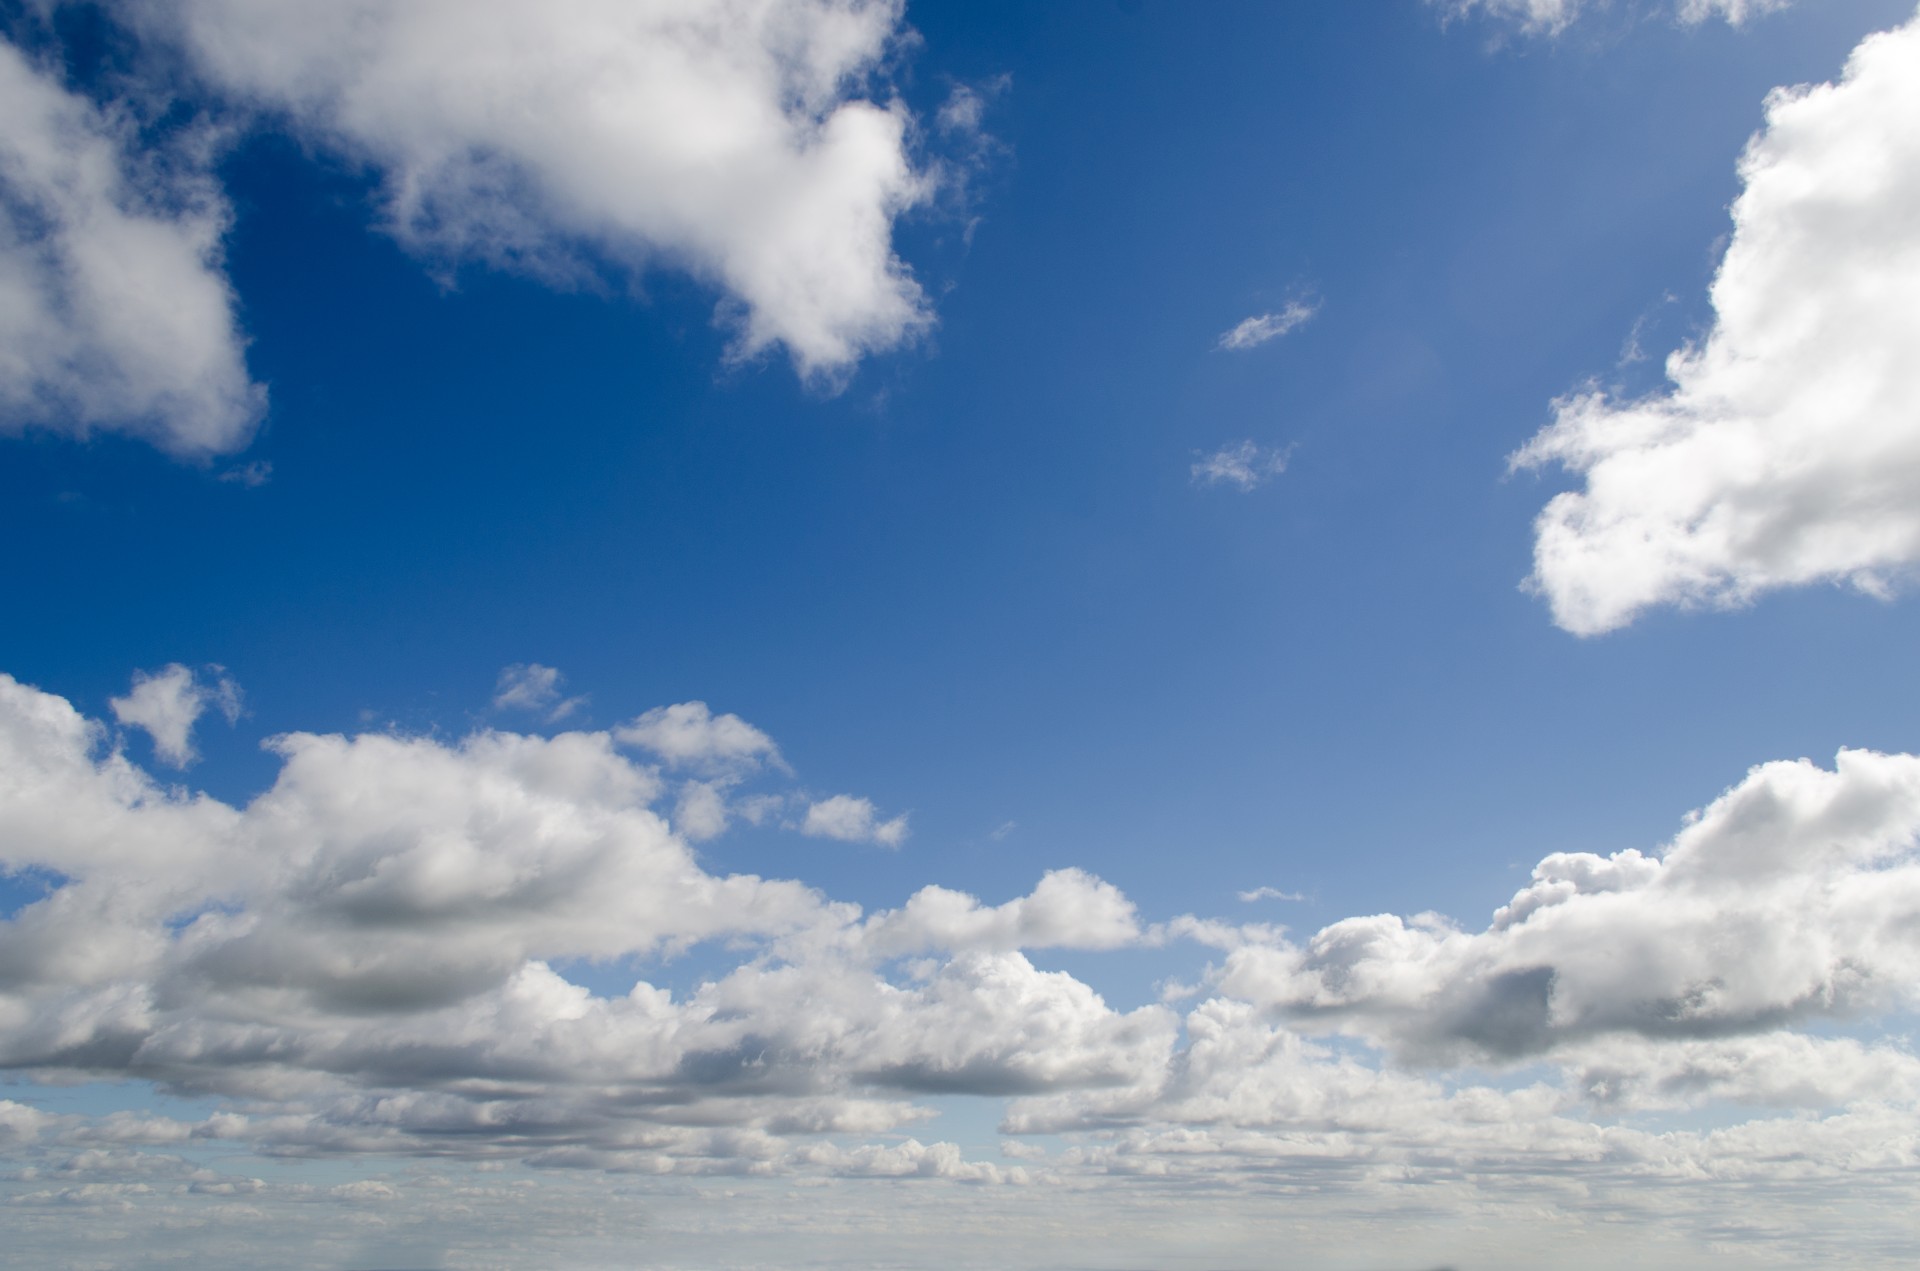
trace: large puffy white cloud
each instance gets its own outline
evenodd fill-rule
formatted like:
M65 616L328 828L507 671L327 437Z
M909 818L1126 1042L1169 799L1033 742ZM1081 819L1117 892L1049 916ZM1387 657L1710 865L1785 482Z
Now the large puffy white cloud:
M1831 579L1882 595L1920 558L1920 259L1920 21L1863 40L1836 83L1774 92L1767 103L1765 128L1751 140L1740 166L1745 189L1733 207L1734 231L1711 290L1715 321L1701 343L1676 351L1666 363L1671 389L1642 399L1618 400L1598 390L1575 393L1556 404L1554 422L1513 457L1517 467L1558 463L1584 478L1584 488L1555 496L1538 518L1533 579L1562 628L1585 636L1621 627L1651 605L1735 606L1771 589Z
M122 1072L209 1090L288 1098L375 1088L464 1093L434 1113L484 1094L574 1127L649 1119L655 1103L711 1123L815 1122L830 1129L842 1108L877 1108L862 1090L911 1088L1031 1090L1080 1081L1132 1080L1165 1057L1174 1023L1160 1008L1118 1013L1078 980L1034 968L1021 946L1106 947L1134 935L1130 909L1111 887L1083 874L1049 876L1035 894L967 923L947 891L868 918L796 882L708 873L650 805L667 793L658 771L623 756L607 732L537 737L482 731L453 746L424 738L293 734L271 742L283 765L272 787L242 808L158 785L108 746L111 734L58 698L0 678L0 868L45 870L63 883L0 924L0 1063L19 1069ZM739 965L680 998L642 982L618 998L595 997L552 969L564 961L667 957L709 939L735 947ZM942 955L898 983L879 964L906 953Z
M402 5L366 0L316 5L297 0L130 1L122 7L147 34L180 47L206 84L381 174L389 230L414 251L447 266L471 259L570 283L592 275L603 262L634 271L657 265L689 270L726 293L721 315L735 331L738 357L783 345L804 376L835 376L867 353L909 341L930 321L924 294L890 248L894 218L931 197L935 180L908 153L913 122L903 105L867 96L868 82L901 36L898 0L591 0L561 8L520 0L428 0Z
M1920 757L1843 750L1831 771L1804 761L1764 764L1694 818L1660 855L1556 853L1537 865L1531 884L1500 909L1488 929L1472 934L1435 915L1354 917L1324 928L1303 944L1240 948L1228 956L1219 986L1231 996L1274 1006L1307 1027L1348 1030L1410 1055L1430 1059L1507 1059L1547 1053L1606 1037L1680 1041L1735 1036L1913 1007L1920 978Z
M238 1188L231 1175L167 1174L166 1154L202 1149L377 1159L430 1157L681 1175L907 1177L1012 1185L1096 1176L1317 1191L1410 1181L1581 1178L1583 1187L1723 1175L1817 1188L1872 1161L1908 1161L1920 1130L1920 1060L1894 1038L1819 1034L1912 1007L1920 974L1920 757L1847 750L1830 771L1803 761L1763 765L1697 815L1658 853L1557 854L1477 933L1435 917L1353 917L1306 936L1181 916L1149 924L1114 886L1076 868L1048 872L1030 894L996 905L935 885L871 914L796 882L709 871L657 807L683 819L686 784L625 754L612 732L434 738L292 734L271 741L282 767L269 789L240 806L155 782L116 749L114 732L50 694L0 678L0 869L36 871L52 888L0 922L0 1066L39 1078L139 1078L226 1101L200 1118L71 1116L0 1102L0 1151L65 1181L14 1188L17 1204L136 1204L138 1186ZM1174 940L1218 951L1190 1009L1115 1006L1076 976L1036 963L1045 950L1169 949ZM982 1161L929 1133L933 1095L1007 1098L1005 1132L1067 1137L1014 1150L1017 1163ZM1629 1124L1709 1103L1752 1106L1752 1117L1722 1131ZM669 989L654 972L685 954L707 968L697 982ZM766 737L741 720L728 735Z
M229 206L207 169L205 136L180 136L158 150L142 148L136 122L127 110L104 110L70 90L8 43L0 43L0 250L0 431L43 429L82 437L101 432L128 432L184 457L201 459L246 446L265 409L265 390L248 377L230 289L221 268L221 240L230 219Z

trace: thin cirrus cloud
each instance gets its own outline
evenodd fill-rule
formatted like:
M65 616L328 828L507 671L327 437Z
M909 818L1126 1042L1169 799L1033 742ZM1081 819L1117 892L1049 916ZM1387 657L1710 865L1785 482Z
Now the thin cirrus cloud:
M1529 34L1558 34L1574 23L1586 10L1603 6L1604 0L1430 0L1443 9L1448 17L1463 17L1474 14L1512 21ZM1673 15L1683 24L1694 25L1718 17L1737 27L1750 18L1787 7L1793 0L1675 0L1671 7Z
M163 154L141 152L137 123L128 109L104 109L62 87L55 76L0 40L0 258L0 431L46 430L82 438L101 432L129 433L183 458L203 459L247 445L266 408L266 389L250 380L220 248L232 211L205 162L209 137L191 133L170 143Z
M1558 625L1581 636L1615 630L1655 605L1735 607L1776 589L1832 580L1883 596L1920 556L1920 359L1920 315L1909 299L1920 287L1920 156L1920 19L1862 42L1838 82L1775 92L1739 166L1745 189L1732 207L1734 230L1710 292L1716 318L1703 340L1668 357L1668 391L1632 401L1585 389L1556 402L1554 421L1512 457L1516 469L1558 464L1584 479L1584 488L1554 496L1537 520L1532 586L1546 597Z
M1286 471L1291 458L1293 447L1265 447L1249 439L1222 447L1214 452L1201 454L1190 467L1190 479L1197 486L1225 486L1247 493Z
M1430 915L1348 917L1297 941L1277 929L1181 916L1148 926L1120 889L1079 868L1048 871L1029 894L995 905L938 885L871 913L796 882L709 871L658 809L675 797L657 768L625 758L609 732L437 738L287 734L270 743L281 767L266 792L240 806L153 781L64 699L0 677L0 866L60 880L0 923L0 1066L34 1079L144 1079L235 1105L203 1116L58 1113L0 1100L0 1135L69 1188L168 1177L175 1146L198 1141L277 1155L455 1159L659 1174L925 1178L1006 1186L1091 1179L1337 1193L1371 1170L1531 1203L1542 1170L1592 1188L1735 1175L1790 1189L1853 1176L1859 1160L1903 1159L1920 1127L1920 1061L1897 1042L1821 1034L1920 1007L1920 756L1844 750L1830 769L1802 761L1762 764L1653 852L1553 853L1480 931ZM1126 950L1182 939L1222 951L1184 1015L1163 1002L1122 1010L1070 973L1037 969L1028 950ZM1024 1146L1007 1165L905 1135L931 1114L918 1099L958 1093L1006 1097L1003 1133L1067 1137ZM647 971L699 942L735 959L683 991L648 982L606 997L567 980L563 968L582 959ZM1745 1108L1745 1121L1716 1130L1641 1131L1622 1118L1713 1103ZM178 1204L252 1185L205 1169L179 1178ZM0 1187L30 1207L42 1186L23 1174ZM1530 1085L1488 1085L1479 1074L1525 1068Z
M1244 351L1284 336L1311 321L1319 313L1319 303L1297 300L1288 303L1282 310L1254 315L1243 320L1218 338L1215 348L1228 351Z
M1254 903L1266 900L1277 900L1291 902L1303 901L1305 897L1302 893L1289 892L1269 886L1261 886L1252 889L1236 892L1238 899L1244 903Z

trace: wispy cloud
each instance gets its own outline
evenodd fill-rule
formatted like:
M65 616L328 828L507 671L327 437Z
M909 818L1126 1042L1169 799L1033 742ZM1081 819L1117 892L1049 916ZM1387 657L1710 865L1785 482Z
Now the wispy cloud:
M588 700L585 696L563 698L561 689L565 676L555 668L536 663L508 665L500 671L492 704L495 709L520 710L543 715L548 722L556 722L572 714Z
M1321 307L1317 300L1294 300L1278 311L1250 316L1219 337L1216 347L1222 350L1237 351L1249 349L1286 335L1313 319Z
M1287 469L1293 447L1264 447L1249 439L1223 447L1209 454L1203 454L1191 465L1190 472L1194 484L1204 486L1227 485L1243 491L1251 491Z
M1527 34L1555 36L1573 24L1592 0L1429 0L1444 10L1448 18L1463 17L1477 13L1514 22ZM1694 26L1715 17L1724 18L1730 25L1739 26L1751 17L1786 8L1793 0L1674 0L1673 11L1679 22Z
M1253 889L1237 892L1238 899L1245 903L1253 903L1265 900L1275 900L1297 902L1307 899L1303 894L1283 891L1269 886L1264 886Z

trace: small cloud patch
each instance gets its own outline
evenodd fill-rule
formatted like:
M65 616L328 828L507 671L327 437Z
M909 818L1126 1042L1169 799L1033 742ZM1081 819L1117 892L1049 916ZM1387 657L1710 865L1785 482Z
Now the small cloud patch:
M1248 492L1287 470L1293 447L1263 447L1250 439L1225 446L1209 454L1196 452L1197 458L1190 468L1192 482L1199 486L1228 486Z
M1319 301L1294 300L1278 311L1249 316L1219 337L1215 348L1226 351L1241 351L1251 349L1292 332L1313 319L1319 311Z

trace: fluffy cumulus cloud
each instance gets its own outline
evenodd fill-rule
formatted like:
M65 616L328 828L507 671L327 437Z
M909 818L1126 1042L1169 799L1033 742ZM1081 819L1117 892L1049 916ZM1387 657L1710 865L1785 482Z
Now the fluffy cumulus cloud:
M156 756L175 767L186 767L197 758L192 742L193 728L209 708L217 709L233 724L241 712L241 695L237 684L216 667L211 669L211 680L202 680L191 668L175 663L156 673L136 673L128 695L110 699L109 705L120 724L141 729L150 735Z
M389 230L411 249L444 266L471 260L573 283L607 265L636 272L654 265L690 270L725 293L721 312L742 358L779 345L807 377L833 377L867 354L913 338L930 320L924 294L890 247L895 217L932 197L933 179L909 156L910 115L897 101L869 94L871 77L900 37L901 7L895 0L728 0L713 4L595 0L558 9L524 0L431 0L399 6L368 0L314 6L297 0L204 0L136 4L126 7L147 36L177 47L214 91L380 173Z
M688 841L727 828L667 766L635 761L612 732L476 733L464 739L290 734L269 741L280 771L263 794L237 805L152 780L114 744L114 733L56 696L0 677L0 870L51 881L0 922L0 1066L35 1079L138 1078L216 1101L193 1115L63 1113L27 1096L0 1102L0 1152L19 1166L0 1188L23 1212L79 1206L128 1215L150 1204L296 1203L250 1176L193 1164L210 1152L522 1166L737 1178L934 1179L1006 1189L1090 1179L1389 1200L1399 1184L1459 1188L1478 1205L1559 1177L1602 1214L1614 1189L1736 1178L1810 1198L1857 1186L1864 1166L1903 1213L1920 1139L1920 1058L1870 1023L1920 1004L1920 757L1845 750L1831 769L1800 760L1758 766L1657 850L1556 854L1478 931L1432 915L1351 917L1306 935L1182 916L1152 923L1112 884L1071 867L1047 872L1029 894L997 903L934 885L871 913L793 881L711 871ZM1214 951L1185 1008L1115 1005L1047 956L1150 949ZM1001 1129L1021 1142L999 1162L936 1138L931 1096L1005 1099ZM403 1204L412 1184L386 1173L349 1180L326 1204ZM1709 1130L1647 1121L1706 1104L1747 1109ZM704 974L669 987L679 958L698 957ZM169 669L144 684L188 682Z
M101 432L129 433L184 457L202 459L247 445L265 408L265 390L248 377L230 289L221 268L220 247L231 213L208 169L208 137L188 134L157 147L143 147L131 111L103 109L64 87L56 75L0 40L0 267L0 431L42 429L82 437Z
M656 770L625 759L608 733L565 733L550 739L484 731L454 746L422 738L293 734L271 741L282 767L272 787L242 808L154 784L65 700L0 679L0 868L42 870L65 881L0 924L0 1064L44 1071L115 1071L209 1091L299 1103L303 1119L273 1122L285 1145L346 1150L505 1119L527 1153L669 1150L716 1154L711 1127L879 1130L919 1116L897 1093L917 1089L1037 1091L1073 1083L1131 1081L1165 1057L1174 1024L1159 1008L1117 1013L1077 980L1035 969L1020 946L1104 947L1131 934L1131 911L1111 888L1085 875L1059 876L980 923L926 920L950 893L868 918L795 882L708 873L652 806L665 792ZM711 939L757 951L683 998L641 981L619 998L596 997L553 969L569 960L664 956ZM936 956L899 982L880 964L907 951Z
M1733 207L1734 231L1711 291L1716 320L1702 341L1668 358L1669 390L1633 401L1585 390L1557 402L1554 422L1513 457L1516 466L1560 465L1584 478L1584 487L1554 496L1537 521L1533 582L1566 630L1589 635L1620 627L1652 605L1735 606L1771 589L1833 580L1883 595L1920 557L1920 325L1920 80L1920 19L1862 42L1837 83L1775 92L1740 165L1745 188Z
M1541 860L1530 882L1477 934L1432 915L1405 920L1389 915L1352 918L1325 928L1301 945L1242 949L1229 955L1220 985L1233 996L1279 1009L1305 1026L1355 1032L1414 1059L1445 1061L1515 1059L1608 1041L1698 1043L1914 1007L1920 977L1920 852L1920 758L1843 750L1832 771L1802 761L1765 764L1699 814L1659 855L1560 853Z
M883 818L872 801L863 797L842 794L809 803L800 825L801 832L809 836L834 839L846 842L869 843L887 847L899 847L908 835L908 818L905 813L889 819Z
M736 770L765 763L781 764L773 739L735 714L714 714L705 702L695 701L652 709L615 730L615 736L623 743L649 751L671 766L701 769Z

